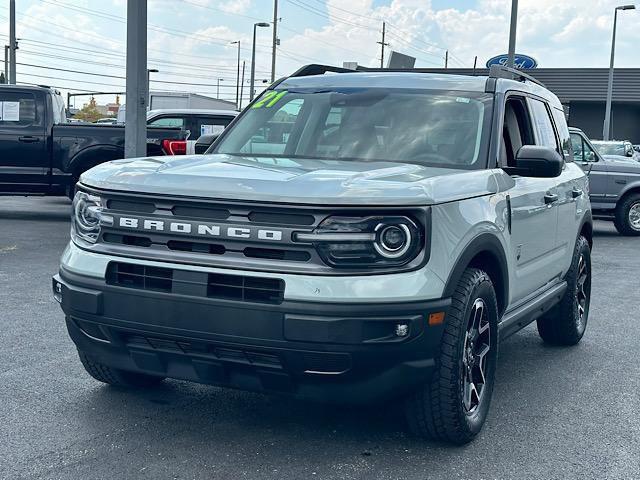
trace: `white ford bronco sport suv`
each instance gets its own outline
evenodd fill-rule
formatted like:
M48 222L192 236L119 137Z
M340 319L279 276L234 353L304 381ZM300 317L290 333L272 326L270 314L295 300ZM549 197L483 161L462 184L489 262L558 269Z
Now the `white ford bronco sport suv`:
M587 178L573 161L570 136L558 98L525 74L497 66L485 77L382 70L358 71L311 65L272 85L233 121L205 155L116 160L83 173L73 205L72 236L53 281L54 295L64 310L68 330L87 372L101 382L124 386L150 386L168 377L255 391L280 392L328 402L377 402L404 398L409 427L417 434L463 444L478 434L488 413L493 388L499 341L536 320L543 341L567 346L579 342L586 328L590 300L592 223Z

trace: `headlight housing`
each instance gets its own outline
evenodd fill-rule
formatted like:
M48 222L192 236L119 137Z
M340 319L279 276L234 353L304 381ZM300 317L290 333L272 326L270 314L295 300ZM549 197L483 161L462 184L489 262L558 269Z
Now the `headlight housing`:
M95 243L100 235L101 225L113 225L113 217L103 213L104 206L101 198L97 196L81 191L77 191L73 201L72 211L71 234L73 239L80 239L90 243Z
M334 268L380 268L404 266L416 258L424 247L424 233L415 221L406 216L369 216L365 217L333 216L326 219L311 233L295 233L295 241L313 243L323 261Z

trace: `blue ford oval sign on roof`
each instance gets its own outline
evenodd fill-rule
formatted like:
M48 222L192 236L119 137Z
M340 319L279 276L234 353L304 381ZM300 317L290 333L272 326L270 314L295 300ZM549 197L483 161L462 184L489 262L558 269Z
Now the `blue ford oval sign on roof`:
M520 54L516 54L514 60L514 67L518 69L532 69L537 67L537 61L533 58L529 56ZM501 65L506 66L508 61L508 55L504 54L493 57L488 60L486 64L487 68L489 68L493 65Z

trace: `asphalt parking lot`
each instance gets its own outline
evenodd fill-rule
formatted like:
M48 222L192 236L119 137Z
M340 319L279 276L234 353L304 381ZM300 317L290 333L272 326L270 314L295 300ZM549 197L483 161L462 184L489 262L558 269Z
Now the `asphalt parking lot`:
M0 478L85 479L124 478L235 479L328 479L640 479L640 365L639 360L640 332L640 238L619 237L611 224L597 221L593 262L593 295L588 329L582 344L573 348L553 348L543 345L533 325L501 344L497 383L490 415L481 437L462 449L418 440L405 432L400 405L369 409L342 409L176 381L167 381L159 388L146 391L125 391L101 385L84 373L64 326L62 312L52 298L50 280L68 237L70 203L64 198L0 198Z

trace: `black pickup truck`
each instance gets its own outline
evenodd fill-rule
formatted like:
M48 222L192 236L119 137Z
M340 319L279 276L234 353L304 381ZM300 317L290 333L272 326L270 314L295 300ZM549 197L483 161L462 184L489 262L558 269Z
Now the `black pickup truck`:
M67 123L64 104L58 91L48 87L0 85L0 195L64 195L72 192L79 175L90 168L104 162L124 157L124 126L83 123ZM149 127L147 133L147 155L164 155L171 150L169 145L172 141L185 139L186 132L178 128Z

